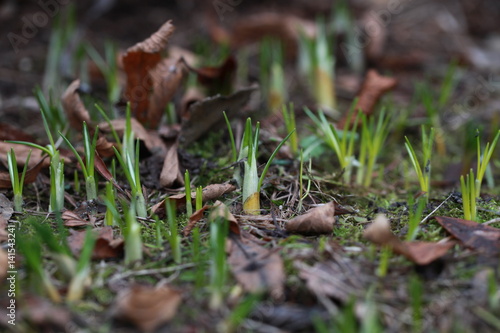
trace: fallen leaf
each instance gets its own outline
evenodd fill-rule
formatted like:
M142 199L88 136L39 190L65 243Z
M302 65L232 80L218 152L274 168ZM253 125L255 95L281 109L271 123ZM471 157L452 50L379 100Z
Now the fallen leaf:
M349 114L344 114L344 117L339 122L337 126L341 129L348 120L351 125L356 117L357 112L361 111L366 115L372 114L375 106L379 99L387 92L393 89L397 84L397 79L380 75L377 71L372 69L368 71L358 94L358 102L356 106L356 112L349 117Z
M182 231L184 236L187 237L195 227L198 221L200 221L203 216L204 212L209 208L212 206L204 205L202 208L194 212L189 218L189 220L186 226Z
M155 287L134 284L130 288L119 293L115 302L113 312L113 316L119 320L132 323L143 332L151 332L174 317L180 304L182 297L180 293L166 285L159 287Z
M240 90L228 96L222 96L218 95L213 97L209 97L202 100L191 105L188 110L188 114L183 118L181 132L179 142L183 145L188 145L193 142L218 125L224 125L223 111L225 111L227 116L230 120L247 116L240 111L249 101L253 93L258 90L258 86L252 86Z
M316 263L312 267L302 262L297 262L293 265L299 270L299 276L306 281L306 287L316 295L332 297L343 303L348 302L349 300L355 292L362 289L362 287L356 278L356 274L352 274L355 276L346 276L346 272L342 270L338 263L331 261L324 262ZM357 272L350 272L351 274Z
M118 148L117 144L113 142L108 141L104 136L99 136L96 143L96 150L99 155L103 157L111 157L115 155L115 151L114 151L113 147Z
M40 332L44 331L53 332L66 332L69 327L75 327L68 324L72 323L72 317L69 310L63 307L57 306L45 299L30 295L24 294L23 299L22 306L16 314L17 320L22 318L22 322L28 322L35 330Z
M172 187L176 183L182 185L184 184L184 178L181 174L180 170L178 153L177 150L178 145L176 141L168 147L167 150L159 180L160 186L164 188L168 188Z
M159 154L163 157L166 153L166 147L163 141L158 134L157 131L149 130L145 129L143 125L138 121L134 117L130 119L131 128L134 134L134 138L141 140L149 151L153 154ZM111 133L111 127L114 129L119 136L122 136L126 128L126 119L115 119L110 121L111 126L106 122L99 123L99 129L105 133Z
M61 217L64 222L64 225L68 227L77 227L89 225L91 224L90 221L84 219L74 212L69 210L67 210L63 212Z
M229 230L235 235L240 235L241 231L237 220L235 216L231 213L226 205L220 201L216 201L212 207L208 219L210 221L214 221L218 219L218 218L222 218L228 220L229 224Z
M426 265L443 256L449 249L455 245L455 242L448 241L446 242L422 242L418 241L414 242L403 242L391 232L389 221L383 214L377 216L374 222L365 229L364 233L364 237L375 244L389 247L392 251L405 257L416 264L421 265Z
M493 256L500 254L500 229L485 225L480 224L472 221L456 218L448 217L444 217L435 217L436 221L448 231L451 235L457 239L467 247L474 250Z
M0 141L8 140L17 141L21 141L34 142L35 138L31 135L26 133L20 129L11 125L12 124L4 123L0 123Z
M70 126L77 131L81 131L83 127L83 122L86 122L90 129L91 120L90 116L81 99L77 90L80 86L80 80L78 79L72 82L68 87L64 93L61 100L62 106L68 119Z
M92 231L96 238L96 242L93 250L92 257L93 260L99 260L119 258L123 257L124 253L124 242L122 238L114 238L113 229L109 226L105 226L105 227L93 229ZM86 231L76 231L72 230L70 235L67 239L68 244L74 256L78 257L84 245L86 235Z
M7 154L12 148L16 156L16 160L19 167L24 166L25 162L30 150L32 151L30 159L28 166L32 168L38 164L40 160L44 158L42 151L25 145L19 144L14 144L6 142L0 142L0 160L2 164L7 165ZM46 166L50 165L50 161L46 161Z
M163 59L150 73L153 83L153 91L150 97L149 108L147 114L146 123L152 128L157 128L164 113L166 105L171 101L174 95L180 86L184 78L188 72L185 61L181 58L174 62L170 59Z
M122 189L113 177L113 176L102 159L98 153L96 153L94 159L94 166L98 173L108 181L112 183L115 188L127 196L129 196L129 192L128 194L124 189Z
M268 291L274 299L280 299L283 297L285 276L283 260L275 249L267 249L244 237L231 237L228 252L229 253L228 260L229 267L236 279L246 291L255 293L257 292Z
M143 124L147 124L149 118L148 114L150 93L153 89L154 81L150 74L161 60L161 51L165 49L169 39L174 31L174 27L170 20L159 28L159 30L143 41L129 48L122 57L123 66L127 77L127 82L125 92L125 96L130 102L133 113L138 120Z
M335 222L335 216L348 213L350 212L342 208L338 209L333 201L314 208L303 214L292 219L286 223L285 227L288 232L308 235L325 234L331 233L333 230Z
M197 74L197 79L200 84L208 88L208 95L212 96L216 94L226 94L230 93L235 76L237 67L237 62L235 56L229 55L225 60L220 66L214 66L198 68L189 67L189 69Z

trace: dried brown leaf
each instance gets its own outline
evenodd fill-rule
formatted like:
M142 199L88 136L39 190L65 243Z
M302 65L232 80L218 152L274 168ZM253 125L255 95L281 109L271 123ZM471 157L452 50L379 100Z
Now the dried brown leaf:
M67 210L63 212L62 216L61 216L64 222L64 225L68 227L77 227L89 225L91 224L91 222L82 218L76 213L72 211L68 210Z
M291 233L296 233L308 235L323 234L327 234L332 232L335 224L335 205L333 201L329 203L316 207L304 214L296 217L287 222L285 226L286 230Z
M223 114L225 110L227 117L232 120L246 115L240 111L248 103L253 93L259 88L256 86L252 86L240 90L228 96L222 96L218 95L213 97L209 97L193 104L189 107L188 114L183 118L180 138L180 142L184 145L188 145L195 141L217 125L221 126L225 126Z
M228 220L229 224L229 228L231 232L235 235L240 235L241 231L237 220L235 216L231 213L226 205L220 201L216 201L213 206L208 218L209 221L214 221L221 218Z
M26 133L20 129L11 125L12 124L4 123L0 123L0 141L8 140L17 141L21 141L34 142L35 138L31 135Z
M113 147L114 147L118 148L116 143L108 141L104 136L99 136L96 143L96 150L99 155L103 157L111 157L115 155L115 153Z
M114 317L122 321L130 322L143 332L151 332L174 317L180 304L182 298L181 293L167 286L154 287L135 284L128 289L119 293L115 302L113 311Z
M453 242L403 242L391 232L388 219L383 215L378 215L374 222L365 229L364 237L375 244L389 247L392 251L405 257L416 264L421 265L426 265L446 254L449 249L456 244Z
M358 94L358 102L356 106L356 112L360 111L367 115L371 115L378 100L387 92L393 89L397 84L397 80L394 78L380 75L377 71L372 69L367 72L365 79ZM357 114L353 114L349 119L349 114L345 114L338 125L341 129L348 120L352 124Z
M90 116L81 99L77 90L80 86L80 81L81 80L77 79L70 84L64 93L61 100L63 108L65 112L69 122L70 126L77 131L81 131L83 127L83 122L85 122L90 126L91 121Z
M149 73L153 81L153 91L150 97L149 104L149 108L146 121L150 128L157 128L164 113L165 107L172 99L174 95L177 91L187 73L187 68L183 58L173 62L171 59L164 59Z
M177 148L177 142L168 147L166 156L165 157L164 162L160 176L160 186L167 188L172 187L175 183L180 184L184 184L184 179L180 172L179 166L179 162Z
M104 227L91 230L96 238L96 243L92 255L92 260L98 260L118 258L123 257L124 251L124 242L122 238L114 238L113 230L109 225ZM76 231L72 230L70 235L67 240L72 253L76 256L78 256L83 248L86 235L86 231Z
M194 229L196 225L201 219L202 218L204 213L207 209L211 207L212 206L204 205L202 208L194 212L189 218L189 220L186 226L183 230L183 234L186 238L191 232L193 228Z
M274 299L279 299L283 297L285 276L283 260L276 250L267 249L244 237L232 237L230 243L228 251L229 255L228 259L228 263L232 272L236 279L247 292L257 292L268 291Z
M125 92L125 97L130 101L133 112L135 116L141 123L146 124L148 120L149 95L154 83L150 75L150 71L152 71L161 60L161 51L165 49L169 39L175 29L170 20L160 27L161 28L145 40L129 48L122 57L123 66L127 77L127 82Z
M199 83L204 86L208 88L208 95L212 96L219 93L222 94L226 94L230 92L232 87L236 72L237 66L237 62L235 56L229 55L220 66L214 66L198 68L189 67L189 69L197 74L197 78Z
M18 166L24 166L27 157L31 149L32 152L28 166L31 168L35 167L40 161L43 157L43 153L41 150L32 148L25 145L19 144L14 144L6 142L0 142L0 161L5 165L7 165L7 154L12 148L16 156L16 159ZM47 167L50 163L50 161L45 161ZM32 142L31 140L27 142Z
M452 235L467 247L479 251L488 255L494 256L500 254L500 229L467 220L449 217L444 217L435 217L438 223L442 226Z

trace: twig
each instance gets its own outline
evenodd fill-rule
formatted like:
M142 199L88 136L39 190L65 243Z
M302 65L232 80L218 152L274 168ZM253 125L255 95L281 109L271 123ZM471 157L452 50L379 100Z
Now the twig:
M444 201L429 214L419 223L423 223L442 206L452 195L454 193L451 193Z
M197 265L194 263L189 263L185 264L172 267L166 267L154 269L147 269L136 271L130 271L123 273L118 273L116 274L110 279L110 283L116 280L118 280L133 276L149 275L165 273L178 271L179 270L187 268L195 267Z

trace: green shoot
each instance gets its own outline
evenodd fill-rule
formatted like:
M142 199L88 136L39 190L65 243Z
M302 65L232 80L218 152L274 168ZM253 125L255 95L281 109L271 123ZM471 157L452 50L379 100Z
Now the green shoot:
M210 302L210 306L214 309L219 308L222 304L224 288L226 284L227 273L228 269L226 261L226 254L225 252L226 240L228 233L228 219L223 217L218 214L214 217L211 213L209 217L210 223L210 251L211 265L210 276L212 295ZM227 217L229 213L227 207L223 206Z
M479 133L477 133L477 173L475 183L476 188L475 191L476 197L480 196L482 182L485 174L487 170L490 160L496 147L498 141L500 137L500 129L494 138L492 143L487 143L482 155L481 152Z
M111 42L107 41L105 44L105 60L98 52L89 42L84 45L85 50L89 56L96 65L104 77L107 85L108 100L110 104L114 104L118 101L120 94L120 86L118 80L118 66L116 60L116 46Z
M196 211L200 210L203 206L203 190L202 186L198 186L200 187L196 188Z
M380 277L385 277L387 274L388 269L389 265L389 260L391 256L392 252L391 249L387 246L383 246L380 252L380 256L379 265L377 268L376 275Z
M283 105L286 99L286 94L285 77L283 69L283 48L280 42L267 38L262 41L260 54L260 80L264 94L267 100L269 109L273 112L279 109L280 106Z
M77 170L75 169L73 174L74 176L74 185L73 185L75 193L79 193L80 191L80 181Z
M414 201L413 196L410 196L408 200L409 212L408 231L406 237L406 241L411 241L415 240L419 230L419 226L423 212L424 208L425 208L426 202L422 197L419 197L416 209L413 211Z
M412 275L408 284L410 300L412 312L412 331L416 333L422 332L423 311L423 302L422 298L423 292L423 286L422 282L418 276Z
M235 163L237 160L237 152L236 145L232 129L230 122L225 112L226 111L223 111L223 115L227 126L231 144L232 154L232 163Z
M185 187L186 205L186 209L187 215L188 217L192 215L193 213L192 200L191 196L190 177L189 172L187 169L185 172L184 178L185 176Z
M285 128L287 133L289 133L293 131L293 133L290 137L290 145L292 153L296 156L298 152L298 137L297 132L293 130L296 128L295 115L294 106L292 102L290 102L288 107L284 104L283 103L282 109L282 113L285 124Z
M314 90L319 107L323 109L330 114L335 114L336 106L335 79L334 75L335 65L335 59L327 35L326 26L323 21L318 23L318 35L314 45L315 52L314 71Z
M84 289L87 282L90 277L91 259L96 240L92 233L91 229L88 229L86 233L84 241L84 245L79 258L76 269L76 273L70 283L67 296L67 300L70 302L74 302L82 299L84 293Z
M333 124L330 124L323 113L324 112L319 112L319 118L315 115L307 108L303 109L306 113L313 121L322 133L324 142L335 152L341 167L344 172L344 179L346 183L350 182L352 168L354 157L354 146L355 134L358 122L356 116L356 121L354 122L354 126L351 133L348 132L349 122L345 124L342 132L336 129Z
M117 225L118 218L118 214L117 210L115 206L116 199L115 198L115 191L112 183L108 181L107 183L106 181L106 202L107 202L113 207L107 207L106 213L105 216L105 224L111 226Z
M163 224L159 218L155 215L154 217L155 223L155 233L156 245L159 249L160 248L162 247L163 239L163 235L162 237L163 231Z
M477 216L476 197L477 199L476 190L476 185L474 182L474 173L472 169L471 169L469 174L464 178L463 174L460 178L464 215L464 219L474 221L476 221Z
M125 265L130 265L134 263L142 260L143 256L142 246L141 231L141 227L136 218L135 209L136 205L132 204L128 209L126 213L126 225L127 227L125 231Z
M175 202L171 201L167 198L165 201L167 215L169 227L169 235L168 239L171 247L173 256L176 263L181 263L181 251L180 244L181 238L178 231L178 222L176 218Z
M121 150L121 144L119 136L111 122L111 120L101 106L97 104L95 104L95 106L98 111L105 120L109 127L111 131L111 133L114 139L116 144L118 145L118 149Z
M434 140L434 130L432 127L428 135L422 125L422 163L420 163L413 147L407 137L405 137L406 141L405 146L408 152L410 159L418 178L420 186L422 192L424 192L427 201L429 197L430 184L431 166L431 161L432 151Z
M377 158L383 147L388 134L390 117L385 115L385 111L382 111L375 125L374 117L367 120L364 114L362 116L361 143L361 147L359 160L360 166L358 170L357 179L358 184L362 183L364 187L368 188L371 184L374 168Z
M14 150L12 148L7 154L8 165L9 173L14 195L14 206L15 210L19 212L22 211L23 201L23 192L25 175L27 170L32 151L30 150L27 156L23 170L21 174L21 179L19 179L19 176L17 162Z
M82 169L86 182L86 186L87 200L93 200L97 199L97 191L95 173L94 165L95 153L96 146L98 134L98 130L97 127L93 137L92 141L91 141L86 123L84 121L83 126L83 137L85 157L85 163L82 159L79 154L69 140L61 133L60 134L63 139L69 147L77 159Z

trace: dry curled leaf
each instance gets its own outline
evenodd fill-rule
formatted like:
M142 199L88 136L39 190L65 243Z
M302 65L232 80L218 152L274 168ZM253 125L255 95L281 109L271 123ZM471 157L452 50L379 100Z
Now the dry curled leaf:
M83 127L83 122L90 124L91 121L90 116L81 99L77 90L80 86L80 80L78 79L72 82L68 87L64 93L61 100L63 108L65 112L69 122L70 126L77 131L81 131Z
M356 112L362 112L366 115L371 115L376 104L383 95L394 88L397 84L397 79L380 75L377 71L372 69L368 71L358 94L358 102L356 106ZM356 113L352 115L345 114L338 124L339 128L343 128L344 124L348 121L352 124L356 117Z
M174 27L170 20L160 27L161 28L145 40L129 48L122 57L123 66L126 74L127 82L125 92L125 97L130 101L133 112L135 116L141 123L146 124L149 120L148 114L150 93L154 88L154 81L150 74L161 60L161 53L166 47L168 40L174 31Z
M175 183L180 184L184 184L184 178L181 174L180 170L179 159L177 149L177 143L173 143L167 148L167 152L165 156L164 163L161 172L159 181L161 186L165 188L172 187Z
M215 221L220 218L226 219L229 223L229 228L233 235L240 235L241 231L237 220L235 216L230 212L228 207L220 201L216 201L213 206L208 218L209 221Z
M236 279L247 292L257 292L268 291L274 299L279 299L283 297L285 276L283 260L275 249L268 249L261 246L249 239L244 237L231 237L230 244L228 248L229 257L228 258L228 263L232 272Z
M84 219L74 212L69 210L67 210L62 213L62 220L64 221L64 225L68 227L77 227L89 225L91 224L90 221Z
M186 226L183 230L182 232L185 237L189 236L189 235L196 225L201 219L202 218L204 213L211 206L205 205L202 208L194 212L189 218L189 220Z
M218 95L213 97L209 97L193 104L189 107L187 115L183 118L181 132L179 140L181 144L188 145L193 142L218 125L224 125L223 111L225 111L228 118L232 120L244 116L241 110L249 101L253 93L258 90L257 86L252 86L240 90L228 96L222 96Z
M237 62L235 57L231 55L227 57L223 63L219 66L215 67L215 66L196 68L189 67L189 69L197 74L197 79L200 84L208 88L208 95L212 96L219 93L222 94L228 94L231 90L236 72L237 66Z
M448 231L451 235L457 239L467 247L492 256L500 254L500 229L485 225L480 224L472 221L456 218L448 217L444 217L435 217L436 221Z
M134 284L128 289L119 293L115 302L113 312L114 317L121 321L129 322L136 326L142 332L151 332L174 317L182 298L179 292L165 285L160 287L154 287Z
M113 229L109 226L105 226L105 227L93 229L92 231L96 238L96 242L93 250L92 257L93 260L98 260L118 258L123 257L124 251L124 242L122 238L114 238ZM86 235L86 231L71 231L71 235L68 238L68 243L72 252L77 257L83 248Z
M316 207L303 214L292 219L286 223L285 227L288 232L308 235L325 234L331 233L333 230L335 222L336 209L334 201L329 203Z
M449 249L456 244L453 242L422 242L418 241L414 242L403 242L391 232L388 219L383 215L378 215L372 224L365 228L364 237L375 244L389 247L392 251L405 257L416 264L421 265L426 265L443 256Z

